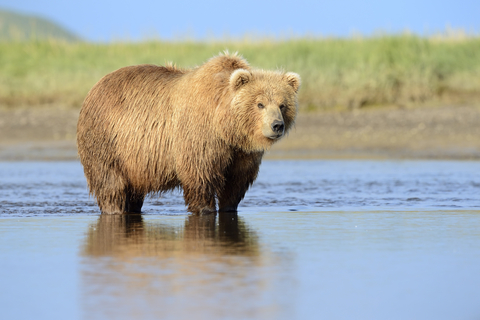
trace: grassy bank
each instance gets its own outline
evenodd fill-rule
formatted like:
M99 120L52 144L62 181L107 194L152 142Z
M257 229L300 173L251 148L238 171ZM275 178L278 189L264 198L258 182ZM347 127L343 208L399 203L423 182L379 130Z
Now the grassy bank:
M300 97L301 110L313 110L335 108L357 108L362 106L395 104L402 105L427 102L458 102L463 99L467 102L480 101L480 36L461 39L445 39L423 38L407 35L352 39L302 39L277 41L189 42L170 43L157 41L148 41L140 43L114 43L110 44L70 43L56 41L0 42L0 106L12 107L19 106L58 105L78 108L90 88L105 74L123 66L144 63L162 64L172 61L183 68L197 65L223 50L238 51L255 67L270 69L280 68L299 73L303 81Z

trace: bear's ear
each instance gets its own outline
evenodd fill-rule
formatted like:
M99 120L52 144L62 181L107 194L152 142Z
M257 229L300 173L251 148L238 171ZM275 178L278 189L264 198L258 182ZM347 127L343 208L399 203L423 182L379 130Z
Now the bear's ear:
M231 86L235 91L237 90L244 85L251 81L251 77L252 77L251 73L247 70L243 69L237 69L231 74L229 82Z
M292 72L289 72L284 75L284 76L287 82L294 90L297 93L299 89L301 84L301 80L299 75L296 73Z

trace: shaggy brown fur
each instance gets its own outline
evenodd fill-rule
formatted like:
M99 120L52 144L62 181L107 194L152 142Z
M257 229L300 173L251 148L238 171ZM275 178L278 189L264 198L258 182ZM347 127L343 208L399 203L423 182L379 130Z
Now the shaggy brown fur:
M166 191L182 186L188 210L194 213L214 212L216 208L215 198L221 211L235 211L247 190L256 178L263 153L292 126L297 110L297 93L301 80L296 74L251 69L245 60L238 56L226 53L211 59L202 66L189 70L184 70L171 66L140 65L122 68L105 76L91 90L85 100L81 110L77 130L77 144L80 157L91 193L95 196L102 213L117 213L140 212L146 194ZM282 126L271 129L275 120L283 122Z

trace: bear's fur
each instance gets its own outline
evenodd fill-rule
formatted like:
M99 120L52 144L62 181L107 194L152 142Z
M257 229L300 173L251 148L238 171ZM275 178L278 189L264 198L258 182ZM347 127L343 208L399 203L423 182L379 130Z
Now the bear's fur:
M78 150L90 191L95 197L102 213L117 213L140 212L145 196L149 193L159 193L179 187L183 188L185 202L190 212L201 213L215 212L217 198L220 211L236 211L247 190L256 178L264 151L268 148L291 128L297 113L297 94L301 81L297 74L252 69L244 59L234 54L225 53L211 59L201 66L188 70L181 69L171 66L140 65L122 68L103 77L89 92L81 109L77 129L77 142Z

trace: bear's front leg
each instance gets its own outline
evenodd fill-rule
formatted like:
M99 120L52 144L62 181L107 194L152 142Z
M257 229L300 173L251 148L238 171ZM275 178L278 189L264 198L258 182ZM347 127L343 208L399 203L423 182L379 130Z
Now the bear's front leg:
M184 192L184 199L189 211L195 214L208 214L216 212L215 197L218 193L217 191L223 188L225 181L224 174L229 163L230 156L228 147L221 141L216 140L212 137L201 137L207 141L207 143L199 145L197 141L186 140L181 142L180 150L182 150L181 154L176 160L176 172ZM187 138L192 137L188 134Z
M216 213L215 200L214 192L208 188L194 188L187 186L183 186L184 195L184 199L189 211L194 214L201 215Z
M219 203L219 211L226 212L236 212L240 201L243 199L246 192L250 186L256 179L263 154L263 152L258 152L246 153L242 151L236 151L233 157L233 161L227 169L225 177L225 184L223 189L217 192Z

